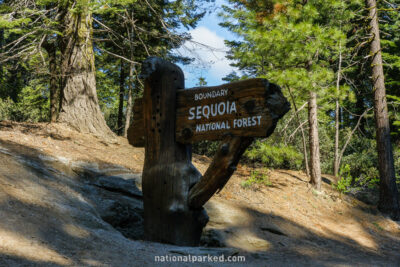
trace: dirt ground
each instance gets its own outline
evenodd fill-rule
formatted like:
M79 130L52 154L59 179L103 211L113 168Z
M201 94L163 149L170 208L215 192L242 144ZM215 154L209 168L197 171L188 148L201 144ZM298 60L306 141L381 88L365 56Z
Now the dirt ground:
M346 195L342 195L333 189L331 184L335 182L333 177L325 175L323 181L323 189L320 193L311 188L304 173L290 170L272 170L258 169L267 173L268 181L267 185L257 185L245 188L241 185L250 175L255 168L241 164L237 171L222 191L213 197L205 206L211 219L205 230L216 245L236 249L236 253L249 256L247 264L255 266L303 266L307 265L320 266L400 266L400 224L382 216L375 207L366 204ZM120 165L136 173L141 173L144 159L144 149L131 147L125 138L118 137L111 143L104 142L92 136L78 133L62 124L34 124L3 121L0 124L0 141L5 151L23 149L69 162L88 162L103 165ZM37 236L29 237L21 230L8 232L8 224L20 223L20 219L9 218L0 224L0 262L8 257L17 257L15 262L28 266L32 263L66 266L72 265L97 266L152 266L152 262L141 260L140 251L149 257L159 251L171 251L171 247L143 241L122 240L118 235L118 246L112 248L113 243L102 239L97 235L92 235L93 239L98 238L107 243L101 249L106 249L110 245L110 253L118 253L118 247L130 246L130 248L116 256L110 257L106 263L89 256L86 261L74 260L77 256L67 252L73 244L68 243L89 235L84 227L80 228L72 223L67 224L65 231L78 235L71 239L65 238L60 246L50 250L49 245L31 241ZM30 193L37 195L38 199L30 198L22 199L24 194L15 194L24 205L24 209L29 209L26 203L40 202L47 193L37 188ZM203 174L211 160L207 157L194 155L193 160L195 165ZM85 242L76 242L81 247L80 257L86 257L96 248L90 249L91 243ZM131 261L121 261L121 257L132 258L135 250L138 254L135 263ZM7 185L21 191L22 186L32 186L28 180L22 185ZM29 224L36 221L28 217L23 219L24 223ZM10 194L3 183L0 189L5 194ZM0 169L5 170L8 166L4 158ZM64 220L62 215L52 214L60 221ZM4 177L13 176L4 172ZM5 212L1 217L10 215Z

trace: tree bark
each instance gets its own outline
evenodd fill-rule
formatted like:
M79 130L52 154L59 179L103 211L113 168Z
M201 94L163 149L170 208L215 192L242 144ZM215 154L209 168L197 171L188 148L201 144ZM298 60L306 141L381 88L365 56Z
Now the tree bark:
M317 108L317 97L316 93L311 91L310 96L308 107L309 118L309 137L310 159L310 171L311 177L310 182L318 191L321 190L321 173L320 162L319 139L318 131Z
M132 106L133 101L132 97L133 91L133 75L134 67L132 62L130 65L129 72L129 76L128 93L128 97L126 111L124 133L124 137L127 137L128 135L128 131L130 124L132 114L132 110L133 104Z
M386 97L386 92L384 79L383 64L381 51L379 27L377 12L376 0L367 0L366 2L369 10L370 28L370 33L373 38L370 48L370 53L372 56L372 76L374 95L374 111L376 127L376 135L378 158L378 166L380 177L380 195L378 207L380 211L388 214L394 219L399 219L400 215L398 191L397 189L393 155L390 137L390 129Z
M49 83L50 89L50 121L52 122L56 122L58 114L59 108L59 87L57 63L57 58L56 54L57 50L56 45L55 43L51 43L46 40L43 44L43 47L47 52L49 59L49 69L50 79Z
M119 102L118 110L117 127L117 131L118 135L121 135L123 132L123 108L124 104L125 88L125 82L126 74L125 72L123 60L121 58L120 69L120 83Z
M54 49L51 50L49 54L49 61L50 83L50 121L52 122L56 122L58 114L59 92L58 88L59 82L58 84L57 73L56 50L55 46Z
M61 66L63 79L62 86L62 94L60 112L58 119L59 122L63 122L68 124L72 127L81 132L93 134L103 139L116 137L107 126L99 106L96 90L94 55L92 43L92 15L87 5L81 5L78 12L69 11L74 1L68 1L69 5L65 6L68 10L63 21L64 29L63 33L62 60Z

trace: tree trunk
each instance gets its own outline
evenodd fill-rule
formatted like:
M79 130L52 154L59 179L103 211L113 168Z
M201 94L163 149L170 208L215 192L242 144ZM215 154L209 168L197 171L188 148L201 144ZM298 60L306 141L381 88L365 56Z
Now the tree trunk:
M361 114L364 112L365 108L364 99L362 93L357 93L356 95L356 99L357 99L355 104L356 108L356 110L357 114ZM366 134L365 126L366 122L367 121L363 118L360 123L359 127L359 131L365 134Z
M129 73L129 78L128 93L128 97L126 110L126 114L125 119L126 117L125 124L124 133L124 137L127 137L128 135L128 131L130 124L132 112L132 105L133 99L132 101L133 87L133 72L134 68L133 63L130 64Z
M43 44L43 46L47 52L49 59L49 69L50 79L49 83L50 89L50 121L52 122L56 122L59 109L58 110L59 102L59 82L57 76L58 78L57 62L56 51L57 51L55 43L51 43L46 41Z
M303 127L298 113L297 105L296 105L294 97L291 91L290 87L288 87L288 90L292 100L296 115L297 122L299 125L301 132L302 138L303 152L304 162L306 170L306 174L309 178L310 177L310 173L308 159L307 151L306 138L305 136Z
M333 173L335 177L338 177L340 165L339 160L339 146L340 124L339 120L340 106L340 85L341 75L342 59L341 46L341 42L339 45L339 63L337 76L336 87L335 111L335 139L334 156Z
M319 140L318 131L317 108L317 97L316 93L311 91L310 96L308 107L309 118L309 137L310 159L310 171L311 177L310 182L318 191L321 190L321 176L320 161Z
M4 39L4 30L0 30L0 55L3 51ZM2 82L4 74L3 65L4 64L0 64L0 82Z
M55 46L49 54L49 61L50 83L50 121L52 122L56 122L58 113L58 105L59 101L57 73L56 51Z
M96 90L94 55L92 43L92 16L87 5L80 5L80 12L72 12L68 10L63 22L64 27L62 53L62 62L61 64L63 80L62 95L60 111L58 121L66 123L80 132L90 133L104 139L109 138L114 138L115 136L107 126L99 106ZM70 5L74 1L68 1ZM70 6L64 8L72 8Z
M123 131L123 108L124 104L125 88L125 80L126 76L124 66L123 60L121 60L120 73L120 83L119 102L118 112L117 125L117 131L118 135L121 135Z
M333 174L336 177L338 177L339 173L339 144L340 130L339 115L340 105L339 100L340 99L336 98L335 103L335 136L334 155Z
M378 158L378 165L380 177L380 197L378 207L379 210L390 215L394 219L400 219L400 214L398 193L395 174L393 154L390 137L390 130L388 114L384 79L383 64L381 52L379 28L376 3L376 0L366 0L368 9L369 7L370 33L373 38L370 49L370 53L372 56L372 76L374 95L374 109L376 128L376 134Z

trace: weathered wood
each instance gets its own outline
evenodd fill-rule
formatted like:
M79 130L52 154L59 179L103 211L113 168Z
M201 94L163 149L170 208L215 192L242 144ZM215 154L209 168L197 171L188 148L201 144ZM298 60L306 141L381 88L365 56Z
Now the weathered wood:
M266 133L266 129L270 128L272 124L272 119L269 115L269 111L266 101L266 92L269 87L268 81L264 79L252 79L213 87L199 88L195 88L177 93L177 100L178 104L176 122L177 120L176 135L177 141L183 143L190 143L197 142L201 140L221 140L227 134L238 136L265 137Z
M253 141L254 138L250 137L234 137L228 136L221 143L219 149L215 155L212 162L202 178L190 191L189 196L189 205L193 208L200 208L211 198L214 193L223 188L233 174L242 155L248 147Z
M216 192L222 189L236 169L236 167L242 155L253 140L253 137L243 136L239 137L225 136L225 140L221 142L219 149L215 155L212 162L199 182L190 190L189 197L189 206L196 209L203 206L212 196ZM278 120L288 112L290 108L290 104L282 94L280 87L271 83L266 89L265 94L265 100L268 106L268 113L271 119L270 127L264 129L266 137L270 136L273 132L277 124Z
M184 80L182 70L175 65L158 58L149 58L142 66L142 76L145 80L144 98L135 100L134 109L134 120L128 132L128 138L130 143L135 146L145 146L145 160L142 179L144 206L144 226L146 239L159 242L193 246L198 245L203 228L208 220L207 214L202 207L212 196L217 190L221 190L235 170L240 158L248 146L252 143L254 136L269 136L274 130L278 121L290 108L288 101L283 96L279 87L262 79L256 79L215 87L184 90ZM209 100L197 99L197 106L209 103L219 103L222 98L229 107L227 101L236 102L235 114L219 114L219 118L207 118L207 124L219 120L231 120L259 116L259 124L239 130L234 127L211 133L187 134L190 129L195 129L197 123L206 122L203 117L196 120L190 120L192 104L196 101L196 94L212 92L216 90L224 90L224 94L213 98ZM191 146L183 143L195 142L202 139L215 140L224 139L211 164L203 177L191 163Z
M188 203L189 189L200 179L201 175L191 163L190 146L175 142L175 119L176 105L176 90L184 88L184 82L183 73L179 67L158 58L150 58L143 63L142 74L145 78L145 83L143 107L143 112L145 135L145 158L142 181L144 205L144 222L145 238L152 241L190 246L198 245L203 228L208 221L208 217L203 209L190 209Z
M177 91L176 132L176 140L181 143L192 143L204 140L223 140L226 135L256 137L266 137L268 129L272 127L274 118L272 116L270 110L272 105L274 105L272 98L268 97L278 86L271 84L266 79L250 79L244 81L236 82L213 87L194 88L190 89ZM143 129L141 101L138 101L135 105L134 121L129 139L131 144L135 146L141 146L144 133ZM229 110L229 112L224 112L221 116L218 110ZM282 109L288 109L288 105L282 105ZM204 118L204 113L210 115ZM221 129L216 129L212 127L218 127Z

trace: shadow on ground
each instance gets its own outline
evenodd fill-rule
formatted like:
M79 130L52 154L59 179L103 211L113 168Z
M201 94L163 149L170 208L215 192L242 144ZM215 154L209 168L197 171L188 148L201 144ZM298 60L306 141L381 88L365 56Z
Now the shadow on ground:
M53 161L41 152L30 147L0 140L0 219L0 266L7 266L104 266L154 266L154 255L173 252L176 248L148 242L129 240L129 234L135 235L142 222L140 217L141 207L140 193L135 190L135 182L133 177L125 177L127 190L115 189L113 183L100 183L101 175L91 173L90 166L86 168L71 168L58 161ZM263 213L245 205L240 206L238 214L232 213L230 218L223 218L227 215L220 210L230 206L226 203L211 201L207 208L211 215L222 220L230 219L230 225L222 224L218 231L222 242L229 246L239 248L236 253L247 257L246 266L278 265L315 266L352 265L375 266L398 266L400 262L400 255L392 252L400 249L399 238L387 236L374 240L377 250L365 248L346 235L338 235L334 232L328 237L286 218L269 213ZM117 171L117 166L108 166L108 177ZM242 247L246 242L260 249L250 250ZM126 232L110 224L112 220L121 220L115 224L125 228ZM197 253L201 251L180 248L186 253L190 251ZM353 216L353 211L349 210L348 216ZM107 207L116 207L112 212ZM377 235L371 233L371 240ZM107 167L107 163L101 163Z

